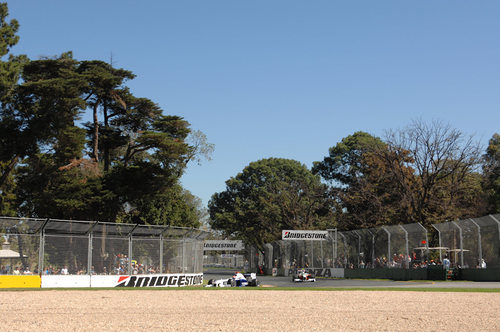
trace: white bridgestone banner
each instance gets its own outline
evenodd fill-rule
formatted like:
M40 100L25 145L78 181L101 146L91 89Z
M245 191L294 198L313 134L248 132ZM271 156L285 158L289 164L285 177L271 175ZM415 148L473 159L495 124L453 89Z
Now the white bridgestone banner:
M203 273L179 273L175 274L162 274L140 275L41 275L41 288L98 288L105 287L109 288L114 287L131 287L135 288L146 287L177 287L201 285L203 282Z
M204 243L204 249L205 251L214 250L214 251L218 250L222 251L223 250L230 250L237 251L244 250L244 245L242 241L240 240L205 240Z
M328 231L303 230L283 230L282 233L282 240L318 240L320 241L327 240L328 236Z

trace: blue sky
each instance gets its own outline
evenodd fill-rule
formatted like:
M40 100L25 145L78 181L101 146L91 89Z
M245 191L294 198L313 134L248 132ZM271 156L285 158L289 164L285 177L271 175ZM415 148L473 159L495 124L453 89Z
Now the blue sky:
M500 1L382 1L294 1L203 1L114 1L21 0L8 2L10 17L20 21L20 41L11 53L26 54L32 59L72 51L77 60L99 59L109 61L112 53L115 66L133 71L138 77L128 84L137 96L150 98L161 106L166 114L180 115L191 123L193 129L203 131L215 148L212 161L190 166L182 179L184 186L207 203L213 193L224 190L226 180L235 175L251 162L270 157L292 158L310 166L328 154L328 148L359 129L382 137L385 130L405 127L413 119L442 120L468 134L472 134L485 145L494 133L500 131Z

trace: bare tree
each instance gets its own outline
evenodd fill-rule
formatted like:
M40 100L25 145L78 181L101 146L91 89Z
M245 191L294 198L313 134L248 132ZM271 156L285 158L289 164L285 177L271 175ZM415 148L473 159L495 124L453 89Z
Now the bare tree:
M409 214L414 222L427 223L442 221L447 218L460 217L463 212L457 212L458 202L463 200L461 194L470 189L468 185L471 176L479 169L481 150L479 143L474 140L473 136L466 136L460 131L440 121L434 121L428 124L421 120L414 120L408 127L399 130L386 132L386 141L389 149L381 151L402 193L412 210ZM409 168L415 170L408 173Z

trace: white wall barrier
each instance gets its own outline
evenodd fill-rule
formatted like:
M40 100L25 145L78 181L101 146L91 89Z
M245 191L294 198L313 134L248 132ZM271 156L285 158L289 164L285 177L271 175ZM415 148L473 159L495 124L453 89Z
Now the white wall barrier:
M44 288L86 288L90 287L90 280L91 276L87 275L42 275L41 280L41 287Z
M178 287L200 285L203 283L203 273L189 273L187 274L163 274L141 275L90 275L42 275L41 284L42 288L95 288L130 287Z

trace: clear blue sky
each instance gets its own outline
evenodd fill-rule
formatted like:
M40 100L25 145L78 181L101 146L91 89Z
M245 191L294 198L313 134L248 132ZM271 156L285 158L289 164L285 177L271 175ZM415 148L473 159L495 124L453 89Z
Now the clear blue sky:
M129 85L137 96L148 97L160 105L166 113L183 116L195 129L204 132L215 147L212 161L190 166L182 180L184 186L207 203L212 194L225 189L225 181L239 172L251 162L269 157L291 158L310 166L328 154L328 148L359 129L383 137L384 130L402 128L418 117L426 121L442 120L485 143L496 132L500 132L500 1L430 1L355 1L275 1L205 1L117 1L20 0L9 2L10 17L20 21L20 43L11 51L15 54L26 54L33 59L72 50L77 60L98 59L108 61L112 53L115 66L134 71L137 76Z

